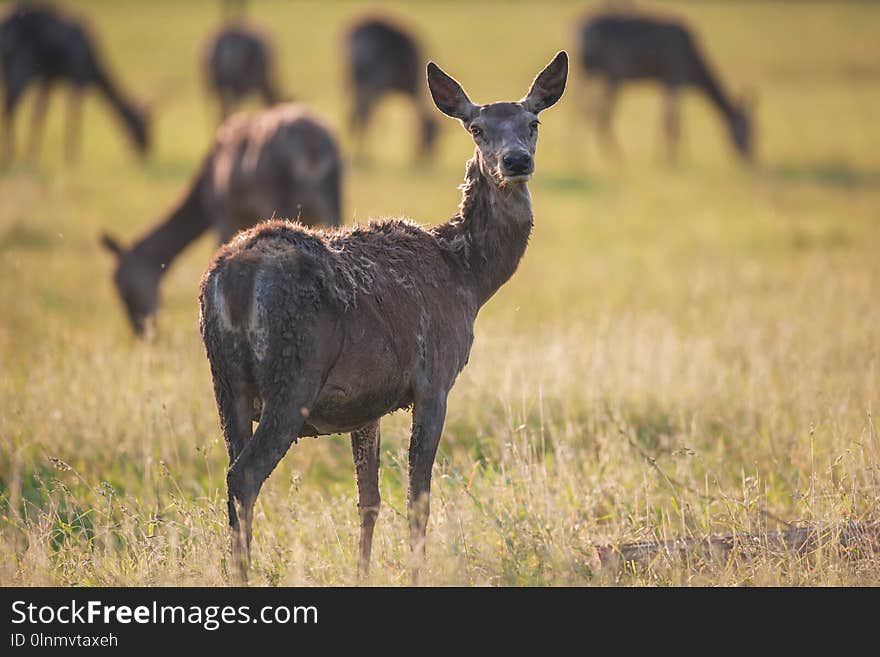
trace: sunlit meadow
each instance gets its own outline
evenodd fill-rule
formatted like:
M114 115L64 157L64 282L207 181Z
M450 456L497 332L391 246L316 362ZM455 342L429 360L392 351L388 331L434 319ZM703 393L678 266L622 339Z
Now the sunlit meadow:
M666 538L764 532L802 524L831 527L880 520L880 256L880 7L869 3L681 2L652 5L690 20L728 88L757 91L758 165L749 169L736 161L717 115L701 97L686 95L682 162L670 168L662 157L661 96L648 86L625 91L615 125L626 159L615 164L602 157L578 104L579 72L574 70L566 97L543 117L533 193L536 229L518 273L481 311L470 361L453 390L434 478L425 583L434 585L879 585L880 555L875 547L827 547L807 556L768 550L745 559L667 560L622 570L601 567L595 547ZM196 285L216 241L208 235L176 261L164 282L158 339L145 343L133 339L111 286L111 260L97 242L105 228L129 243L166 212L182 192L211 139L217 110L204 95L198 64L200 45L221 19L217 2L65 2L89 17L112 69L126 88L153 107L156 148L150 160L139 162L99 98L86 101L82 162L70 168L62 159L64 94L54 96L40 160L0 171L0 585L227 585L226 453L197 324ZM353 465L347 436L300 440L268 480L256 506L253 583L263 585L355 585L358 525ZM591 6L580 2L416 2L388 4L387 10L420 32L428 55L461 81L476 102L520 98L534 75L560 48L572 49L575 23ZM453 120L444 120L438 157L431 166L413 166L415 118L402 100L388 100L370 130L370 161L348 162L344 197L347 224L402 214L429 226L449 218L455 209L470 139ZM274 36L284 90L325 117L349 153L340 41L346 23L380 3L251 2L250 17ZM409 583L405 499L409 414L401 412L383 421L381 487L383 506L376 532L371 584ZM17 117L19 144L26 142L29 101Z

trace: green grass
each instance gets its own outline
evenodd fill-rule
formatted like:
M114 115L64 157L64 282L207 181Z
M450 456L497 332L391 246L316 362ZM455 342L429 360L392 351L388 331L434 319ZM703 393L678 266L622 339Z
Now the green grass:
M880 50L876 38L880 7L867 3L689 3L658 7L688 16L730 89L757 88L759 166L747 170L734 161L718 118L700 97L685 97L683 163L670 170L660 158L660 96L648 87L625 92L615 125L627 159L617 166L603 161L571 93L543 118L533 195L537 227L519 272L481 311L471 360L453 390L434 478L426 583L479 585L665 584L879 585L878 553L830 548L810 557L770 555L701 564L665 562L626 573L597 570L592 546L658 538L776 529L780 521L830 524L878 518L880 363L880 258ZM99 99L86 101L82 162L70 169L62 161L63 96L54 97L40 165L18 164L0 172L0 584L226 584L225 453L197 323L196 284L215 243L207 236L179 259L164 282L159 338L145 345L132 339L110 284L111 261L96 241L104 228L130 242L178 198L210 141L215 113L203 95L197 68L198 48L219 17L216 3L94 1L72 3L90 17L112 66L128 89L154 104L156 151L144 165L137 161ZM355 584L358 523L353 469L347 437L328 437L296 444L267 483L256 507L253 584ZM394 11L422 32L429 56L460 80L476 102L520 98L536 72L562 47L571 48L571 31L584 3L419 2ZM446 120L435 165L412 167L414 117L395 99L381 108L371 134L372 164L347 167L345 210L349 223L373 216L406 215L427 225L452 215L471 142L455 122ZM353 3L253 2L252 17L275 35L284 88L325 116L348 153L339 41L344 24L366 8ZM374 584L406 584L409 555L404 517L409 415L400 412L383 422L381 489L384 503L374 544ZM23 145L30 107L18 116L19 145Z

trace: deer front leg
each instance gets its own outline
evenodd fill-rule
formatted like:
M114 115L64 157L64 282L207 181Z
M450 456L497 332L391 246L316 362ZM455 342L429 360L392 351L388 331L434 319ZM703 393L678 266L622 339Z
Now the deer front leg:
M66 131L65 154L66 162L71 163L78 159L81 140L82 108L82 88L78 86L74 86L71 90L68 99L67 122Z
M356 472L358 493L358 505L361 527L358 572L359 577L366 577L369 573L372 540L376 520L380 509L379 472L380 422L377 420L359 428L351 433L351 442Z
M667 157L670 163L675 164L677 161L678 149L678 145L680 138L680 130L679 91L677 87L673 86L666 89L664 108L664 128L666 141Z
M420 568L424 560L426 528L430 510L429 504L432 468L442 431L446 410L446 394L439 395L418 401L414 404L412 434L409 452L409 469L408 516L410 535L410 542L413 553L414 563L412 575L413 584L417 584Z

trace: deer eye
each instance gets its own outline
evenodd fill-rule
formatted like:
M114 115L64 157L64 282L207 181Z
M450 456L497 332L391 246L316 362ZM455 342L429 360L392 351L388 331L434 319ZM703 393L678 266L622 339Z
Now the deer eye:
M529 127L530 127L531 132L533 132L537 131L539 123L540 122L536 120L532 122L531 122Z
M473 136L478 138L482 137L483 133L482 129L478 126L470 126L470 131Z

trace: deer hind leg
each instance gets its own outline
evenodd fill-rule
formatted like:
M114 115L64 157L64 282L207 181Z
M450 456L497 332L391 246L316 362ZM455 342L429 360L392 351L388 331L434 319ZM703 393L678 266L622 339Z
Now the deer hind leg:
M219 382L215 387L215 393L222 427L229 457L230 468L253 435L253 424L254 402L256 398L256 390L251 386L245 383L228 385Z
M291 446L298 438L309 409L313 404L321 385L321 380L305 377L300 381L287 387L280 383L280 393L267 398L263 395L263 406L258 425L250 441L246 443L227 473L227 487L229 494L229 510L232 539L232 558L237 565L242 579L246 580L251 551L253 512L258 495L263 484Z
M366 92L357 92L350 119L350 128L354 139L355 145L354 151L356 159L363 159L367 127L373 112L376 100L374 94Z
M37 87L37 94L33 110L30 131L30 136L28 148L29 158L35 161L38 159L45 123L45 119L49 98L50 86L48 81L41 81Z
M358 496L358 506L361 526L360 535L358 575L365 577L369 574L369 569L374 528L379 513L381 501L379 490L379 469L380 421L376 420L359 428L351 433L351 441L357 480Z
M83 89L79 86L74 86L71 90L68 99L67 126L66 134L65 155L67 161L72 162L78 159L79 149L81 138L81 125L82 121L81 114Z
M224 122L229 116L232 113L235 103L232 92L229 90L221 87L218 92L220 123Z
M610 79L606 84L604 92L600 102L596 117L598 134L600 142L607 155L615 159L621 159L621 151L612 129L612 119L619 91L619 83Z
M258 87L259 94L267 107L271 107L279 102L279 94L275 89L272 81L267 76L263 76L260 81Z
M315 187L306 194L302 195L302 203L299 196L293 196L285 200L286 207L293 210L293 214L288 216L296 217L301 214L300 220L307 225L324 225L332 227L342 225L341 209L340 170L335 164L320 181L316 183Z
M7 79L5 86L2 118L3 126L3 135L2 157L0 157L3 161L11 161L15 148L14 119L15 113L30 78L29 73L14 70L4 70Z
M430 493L432 469L443 428L446 410L446 395L442 394L419 400L414 404L412 434L409 451L409 484L407 506L410 540L414 561L412 576L413 584L418 584L420 571L425 555L425 538L430 509Z
M671 163L676 163L678 155L678 146L680 139L680 98L678 86L671 86L666 89L664 107L664 128L668 158Z

